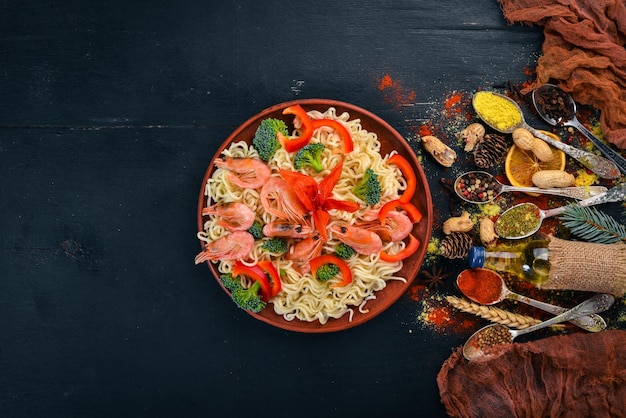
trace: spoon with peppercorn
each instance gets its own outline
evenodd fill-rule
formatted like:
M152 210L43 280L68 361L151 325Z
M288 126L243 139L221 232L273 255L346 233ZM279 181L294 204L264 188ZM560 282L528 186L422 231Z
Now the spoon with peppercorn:
M534 90L532 96L534 106L540 116L548 123L554 126L567 126L576 128L588 139L609 159L614 162L622 173L626 175L626 159L620 155L609 146L603 142L584 127L576 117L576 104L571 95L567 93L554 84L545 84Z
M529 202L525 202L511 207L502 213L495 222L495 233L502 238L509 239L520 239L528 237L538 231L542 224L544 219L564 213L569 205L561 206L553 209L543 210L533 203ZM611 202L617 202L626 200L626 184L621 184L614 187L604 193L570 204L586 207Z
M567 310L567 309L518 294L510 290L506 285L504 280L501 275L494 271L482 268L471 268L463 271L457 276L456 283L459 290L468 298L473 301L482 305L493 305L507 299L518 301L556 315L561 314ZM603 318L596 314L571 319L569 322L589 332L598 332L604 330L607 325Z
M526 187L506 185L498 181L492 174L482 171L470 171L460 175L456 180L454 184L454 190L459 197L467 202L479 204L492 202L496 197L505 192L530 192L540 194L547 194L577 199L585 199L606 192L608 188L601 186L588 186L574 187L552 188Z
M531 132L533 136L542 140L565 153L602 178L607 179L614 179L621 176L620 170L615 163L601 156L574 147L558 141L540 132L526 123L522 110L517 103L505 95L489 91L479 91L473 97L472 104L478 116L489 126L493 129L499 132L508 134L513 132L517 128L523 128ZM498 123L504 121L509 123ZM494 112L493 116L490 112Z
M597 294L565 312L550 319L529 327L517 330L513 330L504 325L498 324L489 325L480 329L470 336L463 347L463 355L467 360L488 359L498 355L492 349L499 346L512 343L514 339L521 335L527 334L560 323L582 316L585 316L605 311L611 307L615 300L614 296L607 294Z

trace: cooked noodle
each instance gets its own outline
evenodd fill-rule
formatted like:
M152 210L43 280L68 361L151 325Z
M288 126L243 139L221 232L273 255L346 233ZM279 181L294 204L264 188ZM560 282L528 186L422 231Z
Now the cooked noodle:
M272 257L260 247L263 241L257 240L247 263L253 264L260 260L270 259L282 273L282 291L271 299L274 311L288 320L317 321L324 325L330 318L339 318L349 312L352 320L353 306L363 313L368 311L363 307L367 301L375 298L374 292L384 289L388 280L406 280L395 275L402 267L402 262L381 262L378 254L367 256L358 254L347 261L353 275L353 282L347 286L330 288L328 284L315 279L311 273L301 275L292 266L292 262L282 257ZM325 112L312 111L307 113L313 119L339 119L345 123L352 135L355 150L345 156L341 177L332 191L335 199L361 202L350 190L360 182L366 169L371 167L378 175L382 190L381 200L374 208L363 205L353 213L330 209L331 218L328 227L341 221L353 224L363 219L370 210L380 208L385 202L395 199L407 185L396 165L386 163L391 154L384 157L380 154L381 144L376 134L362 128L358 119L349 120L349 113L337 115L335 109L331 107ZM264 211L259 199L259 191L251 189L242 189L229 183L225 177L227 170L218 167L206 184L205 194L208 198L208 205L217 202L242 202L249 206L263 224L277 220L274 216ZM344 157L343 153L333 151L342 148L341 139L331 131L323 128L316 131L311 142L321 142L326 146L322 158L323 172L314 174L307 171L301 171L316 178L318 182L330 172ZM295 171L293 156L281 147L269 163L273 176L279 176L279 168ZM209 242L229 233L221 226L217 225L217 218L210 215L204 226L204 232L198 232L198 239ZM239 157L258 157L256 150L245 142L233 142L224 152L222 156ZM340 242L329 233L329 239L324 245L323 253L331 253ZM230 273L235 261L219 260L218 265L219 273ZM392 253L399 252L404 246L403 242L385 244L383 249Z

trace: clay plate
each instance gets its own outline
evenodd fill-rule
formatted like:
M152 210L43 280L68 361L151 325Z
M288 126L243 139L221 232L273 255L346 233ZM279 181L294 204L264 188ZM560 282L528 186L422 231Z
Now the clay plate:
M351 328L369 321L387 309L408 289L418 272L425 256L430 236L433 218L432 200L426 176L413 151L405 139L385 121L368 111L351 104L327 99L307 99L282 103L266 109L249 119L235 130L223 143L211 161L201 184L198 205L197 223L198 231L203 231L202 209L208 204L204 195L205 185L214 170L214 161L231 142L244 140L250 143L258 126L262 120L270 117L283 119L291 130L292 115L282 115L283 109L299 103L306 111L315 110L324 112L330 107L335 107L338 115L348 111L351 120L359 118L364 129L377 134L382 145L381 152L383 156L395 150L407 159L414 168L417 179L417 187L412 202L421 212L423 217L419 223L414 226L413 234L422 243L417 252L404 261L403 268L395 275L406 278L406 283L396 280L388 280L386 288L375 293L376 298L367 302L365 307L369 312L361 314L355 306L352 321L349 320L349 313L338 319L329 319L327 323L322 325L319 321L311 322L297 320L289 321L275 313L270 301L266 309L257 314L248 312L252 317L269 324L287 330L308 333L323 333L340 331ZM216 264L207 263L217 282L221 286ZM238 309L234 304L232 309ZM227 290L222 288L228 294Z

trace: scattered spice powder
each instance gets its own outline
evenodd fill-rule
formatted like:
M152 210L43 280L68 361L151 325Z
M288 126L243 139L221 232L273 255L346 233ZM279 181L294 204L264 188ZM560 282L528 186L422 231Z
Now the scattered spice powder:
M413 284L408 293L411 298L418 303L420 309L416 319L417 324L423 329L427 329L442 334L456 334L469 335L475 331L479 323L478 317L471 317L456 314L447 302L444 297L437 293L432 293L422 284Z
M399 82L395 80L388 74L385 74L380 80L378 84L378 89L384 93L384 103L395 105L393 107L400 108L405 105L415 103L416 93L414 90L406 90Z

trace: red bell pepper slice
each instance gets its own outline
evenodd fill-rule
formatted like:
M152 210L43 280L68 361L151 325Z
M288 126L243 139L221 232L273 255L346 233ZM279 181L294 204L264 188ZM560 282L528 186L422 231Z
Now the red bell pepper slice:
M314 211L317 205L318 191L318 185L313 177L298 172L281 169L279 171L280 175L290 186L294 191L301 202L309 211Z
M327 176L323 178L318 187L319 189L319 195L320 203L322 203L332 195L332 191L336 184L340 178L342 173L343 163L343 158L331 171Z
M314 129L311 120L305 110L299 105L295 105L287 107L283 110L282 114L292 114L300 119L302 126L300 135L297 137L292 139L284 137L283 135L279 135L278 137L286 151L290 152L295 152L309 143L313 134Z
M403 157L399 154L395 154L389 158L388 162L397 165L401 171L406 181L407 186L403 193L398 200L405 202L410 202L413 196L416 189L417 182L416 175L412 167L408 161Z
M319 233L321 238L325 241L328 241L327 226L330 219L330 215L325 210L321 209L316 209L313 213L313 220L315 228Z
M407 258L416 252L420 245L420 241L411 234L409 236L409 242L405 248L396 254L388 254L384 251L381 251L380 256L380 260L387 262L394 262L403 260Z
M280 292L282 285L280 278L279 272L271 261L263 260L257 262L257 265L269 276L270 280L270 297L276 296Z
M385 203L378 213L379 220L383 226L385 225L388 212L395 209L399 207L400 208L406 211L407 215L412 222L415 223L419 222L421 220L422 216L421 212L412 204L408 202L405 202L399 199L398 199Z
M346 154L353 151L353 143L351 135L349 131L346 126L337 120L331 119L312 119L312 124L313 130L323 127L329 127L335 130L342 140L343 150Z
M312 258L309 263L311 267L313 274L323 265L328 264L334 264L338 266L342 277L342 281L338 283L329 285L330 288L337 287L342 287L347 285L352 282L352 273L347 263L343 260L331 254L325 254Z
M259 282L261 290L261 298L264 302L268 302L271 296L271 287L268 279L265 273L258 265L248 266L239 261L235 261L233 267L232 274L235 276L245 275L257 282Z

